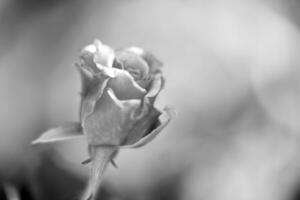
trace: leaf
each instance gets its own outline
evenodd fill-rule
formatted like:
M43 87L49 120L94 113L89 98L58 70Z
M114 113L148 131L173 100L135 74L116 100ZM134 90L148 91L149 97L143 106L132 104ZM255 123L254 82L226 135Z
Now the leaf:
M47 143L61 141L73 139L80 137L84 136L83 135L81 124L78 122L68 122L70 123L65 123L64 125L51 129L42 134L42 135L32 142L32 144Z
M143 146L147 144L153 140L168 124L176 115L176 113L174 110L174 109L169 108L165 108L159 120L159 125L151 132L145 136L135 143L134 144L124 145L119 146L119 148L138 148Z

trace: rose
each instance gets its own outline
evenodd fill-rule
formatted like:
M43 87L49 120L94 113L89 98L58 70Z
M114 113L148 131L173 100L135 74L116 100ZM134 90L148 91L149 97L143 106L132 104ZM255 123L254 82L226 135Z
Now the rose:
M49 130L32 143L43 143L69 139L85 134L90 145L95 146L118 146L119 148L128 147L139 147L151 141L167 124L170 120L170 109L160 110L154 107L155 100L164 85L164 80L161 70L161 62L156 59L152 54L136 47L121 49L115 52L109 47L97 40L92 44L84 48L80 57L80 61L77 65L82 79L82 85L80 113L80 123L75 122L69 123L57 128ZM159 117L167 117L161 119Z
M147 52L140 48L134 47L122 49L116 51L96 40L94 43L85 47L81 53L80 60L76 65L81 75L82 83L80 113L80 122L69 123L57 128L49 130L32 143L39 143L50 142L69 139L76 137L85 135L89 146L89 151L91 159L87 160L93 162L92 178L84 199L89 199L98 187L100 177L106 166L107 162L112 161L119 148L134 148L142 146L151 141L170 121L170 109L158 110L154 105L157 96L160 92L164 85L164 79L161 70L162 64L151 53Z
M95 43L86 47L83 51L81 57L81 61L78 66L82 79L82 87L81 120L83 129L87 136L89 145L108 146L118 146L131 145L131 147L143 145L146 141L139 141L147 136L152 139L166 122L161 125L158 119L162 112L157 109L153 106L156 97L159 93L163 86L164 80L160 69L161 63L153 56L139 48L134 47L120 50L114 54L113 50L99 41L95 41Z

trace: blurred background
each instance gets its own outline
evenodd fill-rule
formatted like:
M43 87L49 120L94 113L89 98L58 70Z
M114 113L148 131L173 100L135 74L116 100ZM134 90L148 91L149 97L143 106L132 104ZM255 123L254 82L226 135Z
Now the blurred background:
M164 62L164 73L167 80L166 87L158 99L157 106L171 105L177 110L178 116L155 141L140 149L123 150L116 159L119 168L108 167L101 192L101 200L292 200L300 199L300 100L300 13L300 2L296 0L151 0L125 0L121 1L89 0L1 0L0 5L0 182L0 200L60 200L79 199L88 176L89 167L79 163L87 158L86 142L78 140L42 146L31 146L30 142L44 131L61 123L78 119L80 77L74 66L81 48L97 38L115 48L133 46L139 46L151 51Z

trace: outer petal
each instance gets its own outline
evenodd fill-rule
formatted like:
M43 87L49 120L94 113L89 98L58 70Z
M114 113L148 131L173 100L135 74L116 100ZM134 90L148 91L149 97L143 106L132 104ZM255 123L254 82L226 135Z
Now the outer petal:
M142 119L140 118L146 117L150 118L155 113L159 113L154 115L158 115L157 118L160 114L160 112L161 111L156 111L158 110L154 108L154 103L156 99L157 96L162 89L164 84L164 80L161 74L156 74L152 81L148 90L148 92L145 96L142 103L138 114L137 113L137 118Z
M145 97L145 100L152 104L152 106L157 96L163 88L164 84L164 80L163 76L159 73L155 75L154 75L153 79L148 89L148 91Z
M124 104L120 101L116 97L111 89L106 89L101 97L97 102L95 106L94 111L84 119L83 124L84 131L87 135L88 143L94 146L117 146L121 144L124 140L128 134L128 130L127 125L128 125L127 120L131 118L132 113L139 108L140 104L140 100L133 100L127 101L127 104Z
M47 143L53 142L66 140L73 139L80 137L84 136L83 135L81 124L78 122L70 122L56 128L51 129L42 134L42 135L32 142L32 144Z
M123 144L132 144L138 141L146 135L150 133L153 128L157 125L160 114L161 116L161 111L158 111L153 105L156 98L163 86L164 80L161 74L160 73L155 75L150 85L148 92L144 98L140 108L136 111L134 118L134 120L128 122L129 125L130 123L130 130L128 130L129 133L126 139ZM167 112L165 111L167 114L172 112ZM172 110L168 109L166 110L170 111ZM152 135L155 136L155 134Z
M175 114L175 112L174 110L169 108L165 108L162 114L154 125L153 129L147 134L139 140L133 143L131 143L129 142L124 145L119 146L119 148L138 148L143 146L147 144L153 140L168 124L171 120Z
M128 135L125 140L123 144L132 144L136 142L146 135L150 132L151 132L153 126L157 123L158 119L161 114L161 112L154 108L150 105L147 106L149 107L144 108L145 106L139 109L136 113L131 120L127 122L128 126Z
M76 64L76 68L77 67L81 77L82 86L81 93L82 96L87 96L95 92L97 87L101 87L105 82L107 79L111 78L108 74L100 73L95 73L91 71L89 67L82 65Z
M86 67L77 65L79 71L81 76L82 82L82 89L81 93L82 99L81 98L80 118L81 120L93 111L94 109L95 104L99 96L101 96L105 87L106 87L107 83L110 78L108 75L101 73L96 74L90 71Z

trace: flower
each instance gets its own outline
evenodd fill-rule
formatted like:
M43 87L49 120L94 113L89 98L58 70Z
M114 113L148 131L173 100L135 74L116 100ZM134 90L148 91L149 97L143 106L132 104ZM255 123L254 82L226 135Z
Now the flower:
M80 112L80 122L72 122L50 130L45 133L33 142L34 144L58 141L85 136L89 145L90 161L93 163L91 180L84 199L91 199L99 186L99 180L108 162L112 161L120 148L135 148L140 147L150 142L168 124L171 119L171 109L158 110L154 105L156 99L164 85L164 78L161 71L162 63L158 60L150 53L138 47L123 48L115 51L97 39L93 44L87 46L82 50L79 61L76 65L80 73L82 82Z

